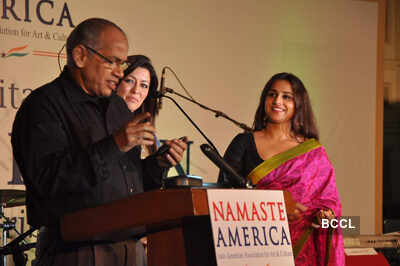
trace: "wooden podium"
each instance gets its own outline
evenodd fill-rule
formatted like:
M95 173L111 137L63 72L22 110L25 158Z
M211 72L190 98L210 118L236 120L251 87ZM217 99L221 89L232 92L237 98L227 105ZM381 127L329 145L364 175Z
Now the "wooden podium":
M137 227L144 226L148 237L148 266L155 266L182 266L186 265L193 266L216 265L216 261L209 214L207 195L207 190L202 188L183 188L174 189L150 191L94 208L83 210L64 216L61 225L62 238L66 241L83 241L101 239L107 239L107 235L116 235L120 232ZM290 194L284 192L287 213L291 213L293 209L293 204Z
M213 244L206 189L198 188L183 188L179 189L158 190L147 192L97 207L83 210L64 216L61 223L61 231L64 241L85 241L105 238L109 235L125 231L132 228L144 226L148 237L148 266L162 265L166 266L173 265L181 266L186 265L216 265L215 253Z

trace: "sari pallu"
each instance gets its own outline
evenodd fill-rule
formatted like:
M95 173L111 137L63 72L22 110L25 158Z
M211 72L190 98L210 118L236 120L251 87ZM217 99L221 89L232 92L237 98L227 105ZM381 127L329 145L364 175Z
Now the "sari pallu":
M295 202L299 202L308 208L303 217L293 222L289 222L289 226L292 245L295 250L301 248L295 259L295 265L345 265L343 240L340 228L330 232L326 229L321 228L315 229L311 229L312 220L320 209L330 209L334 212L336 216L341 216L341 206L337 190L334 170L328 158L324 149L315 139L311 139L299 145L280 154L276 155L265 161L250 172L247 178L251 179L258 189L285 190L290 192Z

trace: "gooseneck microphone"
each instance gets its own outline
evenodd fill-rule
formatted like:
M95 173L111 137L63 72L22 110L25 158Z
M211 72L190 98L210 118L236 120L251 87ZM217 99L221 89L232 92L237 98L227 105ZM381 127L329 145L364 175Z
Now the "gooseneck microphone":
M165 87L165 71L166 67L164 67L162 71L162 75L160 83L160 90L151 92L149 96L153 98L166 98L171 100L185 116L190 122L198 131L212 147L216 150L217 150L214 145L211 141L203 132L197 125L183 109L173 98L166 95L164 94L172 89Z
M227 177L234 188L253 188L251 181L244 178L239 175L223 158L219 155L217 151L207 144L202 144L200 147L202 151L214 164L218 166L219 169L228 173Z
M165 66L162 70L162 72L160 84L160 92L163 96L165 93L165 75L166 69Z
M171 100L185 116L204 138L209 144L202 144L200 147L203 153L216 165L222 170L229 174L228 178L233 187L238 188L254 188L250 180L247 180L239 175L221 156L215 146L211 141L196 124L177 102L173 98L166 95L166 93L173 93L194 103L207 110L210 110L217 114L215 116L222 116L233 122L241 127L247 131L252 130L245 125L238 123L221 112L214 110L203 105L197 102L192 98L191 99L184 96L173 91L172 89L165 87L165 71L167 67L164 67L162 72L159 91L155 91L151 92L150 97L157 98L166 98Z
M166 93L165 88L165 83L166 69L167 68L163 67L160 82L160 88L158 92L157 90L153 92L155 94L150 96L157 99L157 107L159 111L162 107L162 97L160 97Z

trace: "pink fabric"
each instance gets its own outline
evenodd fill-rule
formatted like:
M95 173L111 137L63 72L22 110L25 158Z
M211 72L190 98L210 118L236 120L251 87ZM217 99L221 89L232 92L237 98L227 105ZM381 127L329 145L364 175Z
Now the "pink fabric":
M284 163L268 174L256 184L258 189L287 190L292 194L294 201L299 202L309 208L305 213L304 219L289 223L290 233L293 246L310 224L317 211L321 209L329 208L333 210L338 217L342 215L341 204L337 190L334 170L329 160L323 147L319 147ZM296 258L295 265L324 265L327 248L326 243L327 233L327 229L315 229ZM344 248L342 235L340 230L334 230L332 237L332 247L330 255L329 265L345 265Z

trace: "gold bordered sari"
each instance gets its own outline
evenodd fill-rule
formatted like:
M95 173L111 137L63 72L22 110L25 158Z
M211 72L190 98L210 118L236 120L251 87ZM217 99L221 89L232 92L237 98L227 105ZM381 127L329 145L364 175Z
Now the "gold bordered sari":
M294 254L297 255L295 261L295 265L344 265L344 253L342 236L339 230L335 230L330 235L327 229L311 229L311 222L317 212L321 209L331 209L336 215L341 216L341 206L336 186L335 175L333 168L322 145L316 139L310 139L293 148L272 157L266 160L260 164L249 173L248 177L258 189L264 189L285 190L289 191L296 202L299 202L308 208L303 218L289 223L291 238L294 249Z

